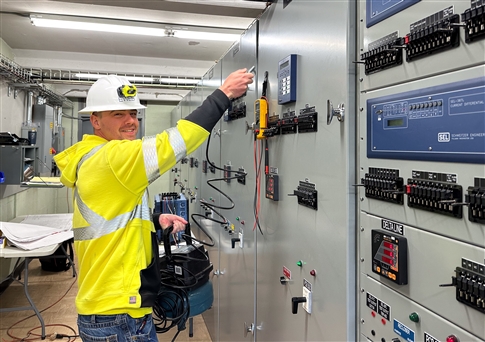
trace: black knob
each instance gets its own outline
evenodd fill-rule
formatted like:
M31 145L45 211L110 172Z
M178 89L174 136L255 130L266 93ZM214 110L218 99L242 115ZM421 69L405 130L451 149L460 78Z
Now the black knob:
M285 276L281 276L280 279L280 281L281 285L285 285L288 281L288 280Z
M297 314L298 308L298 304L301 303L306 302L306 298L304 297L292 297L292 314Z
M240 241L240 239L238 238L231 238L231 247L234 248L235 248L235 243Z

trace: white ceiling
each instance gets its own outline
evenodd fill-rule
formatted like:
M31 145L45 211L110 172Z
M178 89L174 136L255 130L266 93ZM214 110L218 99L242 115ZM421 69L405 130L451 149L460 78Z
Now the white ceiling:
M238 0L109 0L0 0L0 36L13 51L15 62L26 68L35 68L59 74L61 70L109 73L200 78L230 47L234 43L202 40L194 41L169 37L156 37L37 27L31 25L29 14L46 14L69 15L150 23L162 27L179 27L200 30L205 27L213 31L242 33L262 12L267 6L266 2ZM155 89L140 89L141 98L165 101L177 101L187 93L187 89ZM56 89L60 93L72 96L84 96L88 85L71 83L69 84L57 84Z

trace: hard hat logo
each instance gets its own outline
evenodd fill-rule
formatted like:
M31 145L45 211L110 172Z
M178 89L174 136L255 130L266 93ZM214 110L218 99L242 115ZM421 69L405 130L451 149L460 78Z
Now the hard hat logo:
M132 85L123 85L118 88L118 95L121 97L129 98L130 97L135 97L137 94L137 90L136 86Z

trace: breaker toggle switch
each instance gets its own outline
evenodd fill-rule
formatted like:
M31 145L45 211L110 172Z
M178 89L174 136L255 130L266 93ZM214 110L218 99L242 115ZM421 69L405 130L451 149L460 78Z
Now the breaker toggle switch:
M297 314L298 310L298 305L299 303L303 303L307 301L308 300L304 297L292 297L292 314Z

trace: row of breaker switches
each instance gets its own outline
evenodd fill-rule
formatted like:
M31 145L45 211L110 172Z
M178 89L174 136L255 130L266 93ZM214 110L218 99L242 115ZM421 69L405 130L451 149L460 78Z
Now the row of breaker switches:
M454 25L459 23L459 15L455 14L450 17L443 20L418 31L408 34L404 39L406 46L406 60L410 61L418 57L431 54L436 51L459 46L460 41L459 34L459 26Z
M406 192L408 196L408 207L415 207L458 218L462 218L462 203L461 205L463 194L462 187L458 185L449 183L418 180L414 179L408 179L408 183L406 186Z
M366 197L390 202L399 204L403 204L403 194L402 190L403 184L403 178L399 177L399 170L376 168L369 168L369 172L365 174L365 178L361 179L361 183L365 188L365 193Z
M465 42L469 43L485 36L485 3L483 5L468 9L462 14L462 21L466 24L465 29Z
M456 300L473 308L485 313L485 276L476 273L464 268L458 267L455 269L456 277L452 277L452 282L456 289Z
M414 59L452 48L458 47L460 43L460 26L464 26L465 36L465 42L470 43L477 40L485 38L485 4L472 3L472 7L466 10L461 16L462 24L458 14L453 14L453 7L445 9L411 25L413 28L410 33L403 37L397 37L397 31L369 44L369 50L361 55L361 59L365 65L365 73L366 75L402 64L402 52L404 48L406 52L406 59L408 62ZM425 26L419 24L422 22L430 23ZM442 18L438 20L435 18Z
M467 192L465 196L465 200L468 204L468 212L469 220L473 222L481 223L485 223L485 178L474 178L474 186L468 187Z

